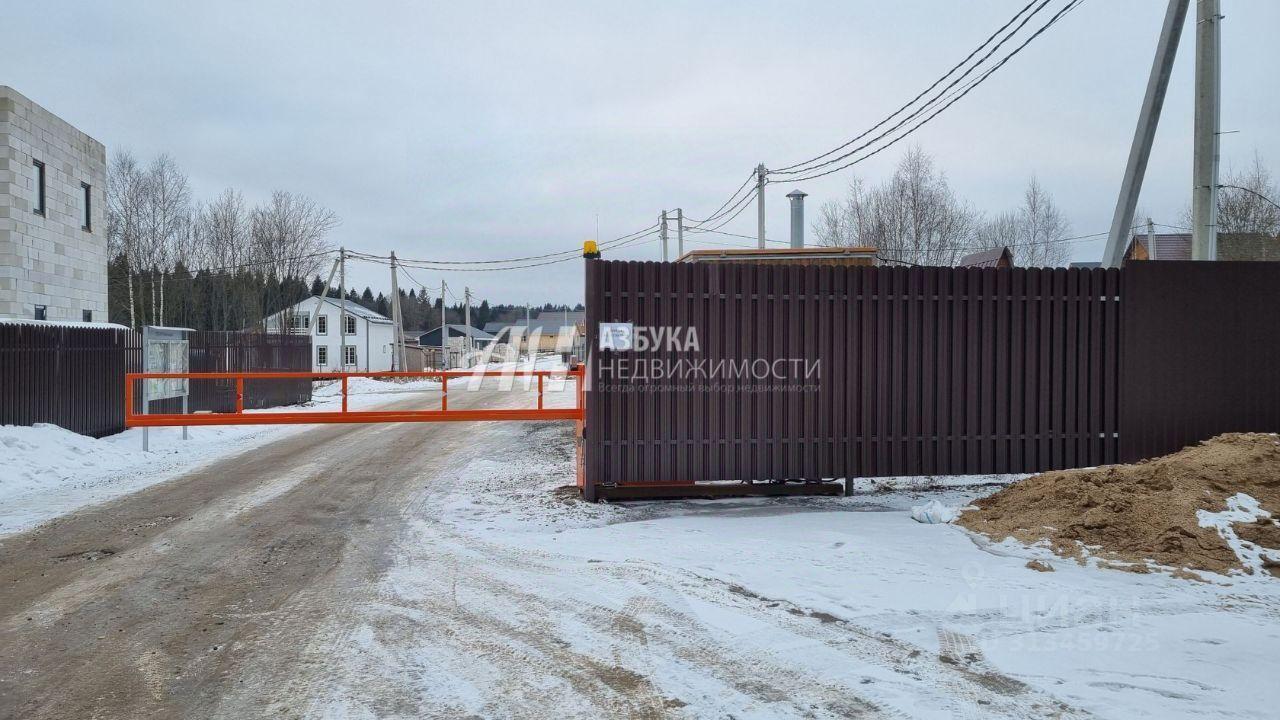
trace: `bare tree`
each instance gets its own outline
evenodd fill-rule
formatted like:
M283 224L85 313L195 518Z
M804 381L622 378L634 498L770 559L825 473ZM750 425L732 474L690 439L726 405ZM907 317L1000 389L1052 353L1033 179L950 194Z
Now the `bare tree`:
M162 275L170 271L182 252L184 236L191 227L191 193L188 179L169 155L161 154L147 167L144 186L145 190L142 217L142 248L148 264ZM162 282L151 282L152 317L160 324L164 324L164 287Z
M1280 235L1280 209L1266 199L1280 201L1280 194L1261 156L1255 151L1252 165L1244 171L1229 170L1222 182L1225 187L1221 188L1218 195L1218 232L1223 233L1258 234L1272 236Z
M337 215L305 196L277 190L266 205L254 210L251 221L251 232L255 254L278 278L307 277L314 275L322 268L325 254L332 250L325 237L338 223ZM278 327L285 331L292 319L287 311Z
M279 277L306 277L315 274L323 264L322 255L331 251L325 237L338 223L337 215L303 195L276 190L267 204L254 210L251 222L251 234L258 261L269 264Z
M198 215L198 224L200 229L202 254L199 265L201 269L240 266L251 262L252 240L249 211L239 191L229 188L201 209Z
M1061 241L1070 234L1070 225L1056 205L1051 196L1032 175L1024 192L1022 205L1014 211L1000 214L982 224L978 232L977 245L983 248L1009 247L1017 265L1025 267L1056 267L1065 265L1070 255L1069 248Z
M868 189L861 180L854 179L844 202L824 204L814 230L820 244L875 247L883 260L925 265L952 265L973 242L981 216L953 193L944 174L936 169L932 158L916 146L907 152L899 162L892 178L882 185Z
M124 151L114 154L108 170L107 219L108 250L112 257L123 258L126 268L126 277L130 326L136 329L139 325L135 310L134 274L138 271L144 254L142 250L142 220L146 201L146 175L129 152Z

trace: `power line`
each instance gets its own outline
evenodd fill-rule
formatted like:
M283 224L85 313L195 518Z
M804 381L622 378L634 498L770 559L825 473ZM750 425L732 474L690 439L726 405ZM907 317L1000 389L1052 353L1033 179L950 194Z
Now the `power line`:
M1240 190L1251 194L1269 203L1279 209L1280 209L1280 204L1268 197L1251 189L1241 186L1226 184L1219 184L1218 188L1226 188Z
M748 239L754 242L758 240L757 236L710 229L687 229L688 231L696 233L713 233L726 236ZM767 243L789 244L788 241L765 238ZM699 240L702 242L709 242L705 240Z
M570 256L533 263L499 267L461 267L454 265L444 265L438 262L403 259L397 257L397 265L402 268L406 267L441 272L491 272L528 269L581 259L580 255ZM642 242L652 242L658 239L655 233L650 233L637 237L610 246L606 249L614 250ZM353 259L389 266L389 258L367 255L353 255Z
M798 182L810 180L838 172L858 163L862 162L894 145L912 134L964 97L1020 52L1029 44L1055 24L1065 15L1085 0L1071 0L1048 21L995 65L970 82L960 90L954 91L946 103L897 137L876 149L839 166L819 172L815 172L798 178L787 178L786 182ZM899 124L847 153L805 170L804 173L848 158L869 147L900 127L903 123Z
M963 59L913 98L893 112L862 133L837 147L812 158L771 171L771 174L796 174L817 168L796 169L823 159L848 147L890 121L910 107L952 75L1013 24L1036 3L1041 2L1022 22L1014 31L1004 38L986 55L944 89L940 96L979 66L1023 27L1026 23L1046 6L1050 0L1031 0L1003 25L990 35ZM921 109L926 108L938 99L934 98L927 102Z
M450 260L417 260L397 259L401 263L415 263L419 265L441 266L464 265L492 265L509 264L537 260L562 257L566 260L581 258L582 248L562 251L547 254L497 260L470 260L466 261ZM650 232L658 227L658 222L647 228L600 243L599 247L604 250L624 246L642 234ZM377 255L348 250L347 254L356 259L379 261L389 261L389 256Z
M687 218L695 226L700 226L712 222L718 218L722 213L734 200L741 191L757 176L753 170L747 177L741 185L731 194L730 198L726 201L705 219L699 220Z

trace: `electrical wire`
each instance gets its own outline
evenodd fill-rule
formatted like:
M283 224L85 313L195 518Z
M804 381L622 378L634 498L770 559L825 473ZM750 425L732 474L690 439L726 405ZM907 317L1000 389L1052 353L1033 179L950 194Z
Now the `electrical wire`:
M735 199L740 192L756 177L756 172L754 171L748 175L746 179L720 207L706 218L701 220L686 217L685 219L693 223L693 226L700 226L714 221L720 217L722 213L731 203L735 203Z
M862 133L837 147L812 158L770 171L770 174L796 174L817 168L802 168L843 150L878 129L909 108L966 64L997 37L1021 18L1024 13L1038 2L1041 3L1022 22L1014 31L1004 38L981 59L943 90L940 96L979 66L1014 35L1024 27L1026 23L1046 6L1050 0L1031 0L1003 25L990 35L963 59L913 98L893 112ZM935 97L921 107L926 108L938 99Z
M1240 190L1251 194L1269 203L1279 209L1280 209L1280 204L1268 197L1251 189L1241 186L1226 184L1219 184L1217 188L1226 188Z
M467 261L445 260L414 260L397 258L398 263L415 263L421 265L440 266L463 265L492 265L507 264L552 258L563 257L567 260L581 257L582 248L562 251L547 254L497 260L475 260ZM598 247L602 249L610 249L623 246L640 234L655 230L659 224L655 223L647 228L599 243ZM348 250L345 253L353 258L366 260L389 261L390 257Z
M532 263L500 267L461 267L454 265L445 265L437 262L413 260L397 258L397 266L401 268L410 267L417 269L442 272L491 272L528 269L581 259L581 254L572 256ZM629 239L611 246L607 249L615 250L643 242L652 242L659 239L655 232L651 232L645 235ZM362 254L351 258L358 260L386 266L390 265L389 258Z
M1080 5L1085 0L1071 0L1043 25L995 65L960 89L953 91L948 100L940 107L897 137L872 151L834 168L808 174L801 177L787 177L786 182L800 182L814 179L838 172L870 158L894 145L912 134L967 95L1068 13ZM805 170L807 172L844 160L871 146L901 126L901 123L847 153Z

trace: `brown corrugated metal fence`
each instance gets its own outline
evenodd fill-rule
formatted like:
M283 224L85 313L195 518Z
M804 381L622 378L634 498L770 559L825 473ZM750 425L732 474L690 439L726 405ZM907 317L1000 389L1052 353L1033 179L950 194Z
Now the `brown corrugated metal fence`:
M1280 262L1174 262L1134 262L1123 269L1125 281L1121 460L1127 462L1164 454L1224 432L1239 431L1280 431Z
M600 262L587 263L588 342L593 349L585 464L588 478L603 485L731 480L775 480L906 475L1022 472L1111 462L1117 460L1120 274L1117 270L804 267L765 265ZM637 326L692 327L700 344L695 353L666 346L641 352L598 351L599 322L631 322ZM707 377L691 367L701 362L707 375L734 362L791 362L800 359L806 372L760 377Z
M125 372L141 372L141 334L125 329L30 323L0 323L0 424L25 425L50 422L79 433L99 437L123 431L123 380ZM234 332L202 331L189 333L190 365L192 372L309 370L311 346L309 337ZM247 382L245 407L264 408L308 402L311 397L311 383L303 379ZM190 386L189 410L194 411L232 411L235 407L234 384L230 381L195 381ZM152 411L180 412L180 399L153 402ZM135 398L140 397L140 387L135 388Z
M82 434L99 437L123 430L123 402L124 374L132 369L138 358L140 338L137 333L124 329L64 326L22 323L0 323L0 425L30 425L38 423L52 423Z

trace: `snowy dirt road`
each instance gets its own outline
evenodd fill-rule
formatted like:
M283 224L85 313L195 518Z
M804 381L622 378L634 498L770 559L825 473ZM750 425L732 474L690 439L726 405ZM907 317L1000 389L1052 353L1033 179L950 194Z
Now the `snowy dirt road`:
M572 482L571 426L557 422L320 427L289 436L165 483L0 540L0 717L380 717L761 717L1250 717L1274 705L1276 593L1262 582L1218 586L1055 563L1054 573L1029 571L1019 550L980 546L955 527L913 524L905 511L920 493L873 493L864 497L588 506L557 486ZM528 395L482 391L451 401L495 407L529 403ZM962 501L972 489L930 495Z

